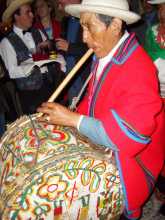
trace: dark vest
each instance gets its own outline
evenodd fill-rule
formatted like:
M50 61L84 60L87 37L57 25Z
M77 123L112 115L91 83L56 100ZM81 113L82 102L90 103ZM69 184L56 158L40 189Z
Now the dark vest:
M15 81L17 86L19 90L36 90L40 89L43 83L42 75L39 67L35 66L31 72L31 74L30 75L26 77L16 78ZM31 53L20 37L14 32L11 32L7 37L7 38L13 47L16 53L17 62L18 66L23 62L30 58L31 57ZM31 31L35 44L38 45L38 43L42 42L42 38L40 32L36 29L32 29Z

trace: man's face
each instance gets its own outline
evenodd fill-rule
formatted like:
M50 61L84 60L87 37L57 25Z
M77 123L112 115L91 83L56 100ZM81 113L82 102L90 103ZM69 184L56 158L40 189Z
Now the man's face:
M69 4L80 4L81 0L57 0L58 4L58 6L59 10L65 11L64 10L65 6Z
M161 4L158 6L158 13L159 19L161 24L165 26L165 3Z
M35 4L35 10L37 15L41 18L43 18L50 14L51 10L48 6L47 2L44 0L37 0Z
M34 16L33 15L31 8L31 6L27 4L23 5L20 8L20 13L18 16L16 13L15 17L16 25L24 30L26 30L32 26Z
M114 44L117 39L115 39L115 35L113 29L113 24L112 26L113 20L109 27L105 27L107 26L102 22L99 19L94 13L83 12L80 16L80 22L82 26L83 30L83 39L84 43L87 43L88 47L93 49L97 57L100 58L105 57L111 51L114 46Z

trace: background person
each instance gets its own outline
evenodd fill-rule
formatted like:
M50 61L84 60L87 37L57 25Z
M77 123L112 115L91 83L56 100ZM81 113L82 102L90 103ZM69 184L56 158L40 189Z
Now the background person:
M135 1L130 1L132 8L133 11L139 9L139 12L137 13L141 14L141 19L136 23L130 26L129 29L131 32L135 32L139 42L144 46L145 42L145 37L146 31L149 27L157 22L157 12L156 7L152 6L154 5L149 4L147 0L142 0L140 1L136 1L136 3L135 5ZM139 4L139 7L137 7L137 4Z
M82 30L78 19L72 16L65 13L65 15L62 20L61 23L62 28L61 37L56 39L56 48L63 53L66 61L66 74L70 72L70 70L74 67L77 62L83 55L87 50L87 46L86 44L82 42ZM91 60L90 59L85 63L87 64L83 66L72 80L67 89L68 99L69 104L73 103L72 102L72 99L77 96L84 83L90 72L90 64ZM78 4L82 1L80 0L57 0L57 3L59 11L64 12L64 9L67 4Z
M35 14L35 20L34 27L40 29L45 35L47 39L51 40L55 40L55 39L60 37L61 31L60 21L59 23L55 18L55 11L53 3L51 0L45 1L47 0L35 0L33 3L34 10Z
M3 14L2 20L7 23L11 22L13 26L12 31L1 41L0 46L0 54L3 60L7 70L9 74L9 78L13 80L16 84L17 88L19 92L20 99L24 114L34 113L36 109L43 101L47 100L54 90L55 89L54 82L54 78L57 71L58 75L61 71L61 78L64 79L61 70L60 72L60 67L57 63L56 68L51 69L51 64L44 66L40 68L36 66L30 70L28 69L33 65L33 61L32 57L33 55L46 39L43 33L35 28L32 28L31 29L34 17L31 9L31 5L32 0L7 0L7 7ZM45 54L39 54L43 56ZM56 83L59 84L59 82Z

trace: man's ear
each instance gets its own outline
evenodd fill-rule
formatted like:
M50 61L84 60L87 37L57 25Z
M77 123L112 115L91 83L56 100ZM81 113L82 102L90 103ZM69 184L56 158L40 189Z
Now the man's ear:
M114 31L112 32L116 35L117 35L121 32L122 26L122 20L118 18L114 18L112 21L111 26L112 29L110 29Z
M14 20L17 21L19 15L15 14L14 15Z

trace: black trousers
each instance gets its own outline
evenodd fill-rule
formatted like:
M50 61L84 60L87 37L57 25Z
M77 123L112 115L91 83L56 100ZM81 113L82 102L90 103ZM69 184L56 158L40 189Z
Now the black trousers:
M119 220L130 220L128 218L123 215L122 214Z
M47 101L51 95L53 91L51 84L48 84L44 82L44 83L40 89L38 90L23 90L19 91L19 96L22 108L24 114L31 114L36 112L37 107L39 107L42 103Z
M36 112L37 107L39 107L42 103L47 101L52 94L63 80L65 76L65 75L60 69L60 65L57 63L55 63L55 64L48 66L48 73L43 74L42 76L43 80L43 84L41 88L37 90L19 90L19 95L21 104L23 111L24 114L31 114ZM55 101L63 103L63 99L62 101L63 96L61 94L58 99Z

